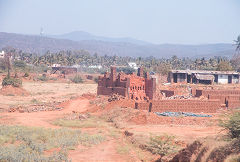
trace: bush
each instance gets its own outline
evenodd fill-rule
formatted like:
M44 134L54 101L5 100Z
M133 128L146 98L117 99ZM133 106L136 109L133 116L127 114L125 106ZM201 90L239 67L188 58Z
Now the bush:
M58 79L56 77L52 77L48 79L51 80L56 81Z
M18 60L14 61L14 67L16 68L25 69L26 65L27 64L23 61Z
M172 136L165 135L163 136L158 136L152 137L151 136L150 141L147 147L147 151L148 149L151 153L160 155L162 157L168 155L177 151L177 146L174 142L174 137Z
M22 81L20 79L9 77L5 77L2 82L2 86L6 86L11 85L15 87L19 87L22 86Z
M127 74L134 74L132 73L136 72L136 70L132 68L128 67L121 67L117 69L117 72L120 72L121 71Z
M94 79L95 83L98 83L98 78L96 76Z
M47 74L43 74L43 75L38 77L37 79L41 81L47 81L48 79L46 75Z
M81 77L82 76L77 75L73 78L71 78L71 81L75 83L83 83L83 81Z
M29 77L29 73L27 71L24 75L24 77Z
M101 143L104 139L104 137L98 134L92 135L86 134L88 133L83 133L79 130L67 129L49 129L33 127L13 126L0 125L0 162L11 161L66 161L71 160L68 158L67 151L73 149L78 145L82 145L89 146ZM54 148L58 148L62 150L56 152L46 156L45 152Z
M220 126L221 126L228 130L231 137L232 138L238 138L239 140L240 136L240 112L237 112L235 113L229 117L229 120L221 121L220 122Z

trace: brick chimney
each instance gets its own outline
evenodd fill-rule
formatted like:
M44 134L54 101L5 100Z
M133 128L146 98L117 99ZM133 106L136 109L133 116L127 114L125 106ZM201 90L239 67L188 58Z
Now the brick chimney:
M138 72L137 75L141 77L144 77L143 67L142 66L138 68Z
M112 86L113 87L115 87L116 77L117 79L116 67L111 66L111 71L110 78Z

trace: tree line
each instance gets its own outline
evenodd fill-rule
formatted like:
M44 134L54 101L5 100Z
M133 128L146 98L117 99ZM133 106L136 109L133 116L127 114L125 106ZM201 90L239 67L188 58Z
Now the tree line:
M65 51L54 52L47 51L44 55L40 56L38 54L25 52L8 47L3 50L7 53L11 52L13 59L29 64L36 66L42 66L40 65L51 66L54 64L60 64L63 66L69 66L78 65L82 66L87 67L91 65L101 65L104 70L108 70L111 65L122 66L128 66L128 62L135 62L139 66L144 66L146 71L151 71L163 74L167 74L170 70L174 69L185 70L183 69L198 70L206 70L229 71L233 70L240 71L240 35L235 42L236 48L236 52L231 59L224 57L218 56L210 58L178 58L177 56L173 56L170 58L156 58L151 56L147 57L124 57L115 55L111 56L104 55L104 56L99 55L96 53L92 55L86 50L70 51L69 50ZM0 64L1 67L1 61Z

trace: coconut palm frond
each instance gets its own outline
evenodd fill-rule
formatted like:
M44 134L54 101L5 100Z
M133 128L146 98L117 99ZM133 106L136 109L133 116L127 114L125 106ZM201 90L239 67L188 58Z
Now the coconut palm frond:
M237 45L236 49L238 51L239 50L240 52L240 34L237 39L238 40L234 40L236 47Z

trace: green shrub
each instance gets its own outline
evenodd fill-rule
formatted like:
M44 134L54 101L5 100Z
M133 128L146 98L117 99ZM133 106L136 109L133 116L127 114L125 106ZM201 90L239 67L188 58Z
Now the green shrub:
M96 144L98 144L104 140L104 137L98 134L92 135L86 134L88 133L83 133L79 130L65 129L67 128L61 129L49 129L33 127L13 126L0 125L0 162L11 161L69 161L67 153L68 149L75 149L73 148L80 144L87 146L90 146ZM62 149L58 152L46 156L45 151L46 151L54 148L59 148Z
M95 83L98 83L98 78L96 76L94 79Z
M96 118L92 117L89 118L84 120L75 120L59 119L55 120L52 124L59 126L65 127L78 128L99 128L104 126L104 123L100 122L96 122Z
M27 72L25 72L24 77L29 77L29 73Z
M240 155L229 155L231 156L227 157L226 161L229 162L240 162Z
M47 81L48 79L46 75L47 74L42 74L42 76L39 76L37 79L41 81Z
M82 76L76 75L75 77L71 78L71 81L75 83L83 83L83 81L81 77Z
M52 77L48 79L51 80L56 81L58 79L56 77Z
M221 126L228 130L231 137L232 138L240 138L240 112L236 112L230 116L228 120L220 121L220 126Z
M14 67L16 68L25 69L26 65L26 63L25 62L20 60L16 60L15 62L14 60Z
M172 136L165 135L163 136L159 136L151 137L150 140L149 144L147 146L147 151L148 149L151 153L160 155L162 157L168 155L177 151L177 146L174 142L174 137Z
M15 87L19 87L22 86L22 81L20 79L9 77L5 77L2 82L2 86L6 86L11 85Z

